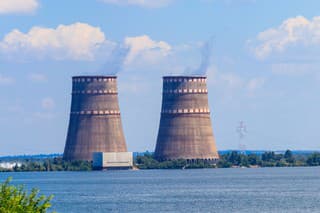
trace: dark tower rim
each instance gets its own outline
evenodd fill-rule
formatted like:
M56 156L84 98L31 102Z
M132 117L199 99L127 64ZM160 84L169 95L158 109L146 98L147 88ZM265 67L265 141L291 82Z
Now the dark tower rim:
M79 76L72 76L72 79L87 78L93 79L94 78L104 78L111 79L109 78L115 79L118 77L114 75L93 75L95 76L91 75L81 75Z
M184 78L189 79L193 78L204 79L208 78L206 76L198 75L177 75L175 76L163 76L163 79L173 79Z

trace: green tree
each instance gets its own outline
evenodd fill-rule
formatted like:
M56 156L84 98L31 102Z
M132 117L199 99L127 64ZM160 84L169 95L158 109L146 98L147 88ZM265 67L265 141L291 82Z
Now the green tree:
M293 156L292 151L290 150L286 150L285 155L284 153L284 158L287 159L294 157Z
M320 164L320 153L313 153L312 155L308 157L307 161L307 165L310 166L319 166Z
M284 157L286 161L287 162L291 164L293 164L295 161L294 157L292 153L292 151L288 150L287 149L284 155Z
M233 165L237 165L237 166L241 164L241 157L238 153L237 151L233 151L229 154L228 161Z
M232 165L232 163L228 162L224 157L223 159L223 155L219 161L218 160L217 167L220 168L230 168Z
M136 161L137 162L135 162L140 169L157 169L161 166L162 168L167 167L167 165L162 163L161 165L157 160L156 161L153 157L153 156L147 153L143 156L137 156Z
M259 157L255 154L249 154L248 157L248 163L251 165L257 165L261 164L261 161Z
M276 156L274 152L266 152L262 154L262 161L272 161L276 160Z
M16 186L10 185L11 178L9 178L1 185L0 190L0 213L45 213L51 206L50 202L53 196L46 197L45 195L38 196L39 190L37 189L32 189L30 194L27 193L23 186Z
M240 154L240 160L239 165L241 166L248 167L249 165L248 156L244 154Z

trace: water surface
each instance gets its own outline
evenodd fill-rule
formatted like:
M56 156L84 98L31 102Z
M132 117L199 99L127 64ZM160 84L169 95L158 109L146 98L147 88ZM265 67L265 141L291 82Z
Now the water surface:
M46 195L54 194L53 205L52 209L58 212L76 213L87 212L93 212L97 213L104 212L320 212L320 167L311 168L268 168L246 169L206 169L184 170L153 170L93 172L49 172L9 173L0 173L0 180L13 175L13 184L25 184L28 188L37 187Z

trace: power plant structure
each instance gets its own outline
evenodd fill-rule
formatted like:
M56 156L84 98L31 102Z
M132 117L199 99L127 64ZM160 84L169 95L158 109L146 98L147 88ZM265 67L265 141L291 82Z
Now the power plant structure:
M85 160L92 161L94 152L127 152L127 149L125 139L123 132L118 100L117 83L117 76L76 76L72 78L72 99L70 117L66 143L63 156L63 160Z
M155 152L155 159L162 161L166 160L185 159L189 161L203 160L210 163L216 162L219 158L216 146L211 123L210 112L208 101L207 80L206 76L164 76L163 79L162 105L160 123Z

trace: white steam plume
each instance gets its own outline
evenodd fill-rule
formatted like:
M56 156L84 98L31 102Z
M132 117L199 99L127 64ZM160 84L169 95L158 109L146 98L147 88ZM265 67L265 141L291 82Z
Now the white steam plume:
M130 51L130 47L129 47L126 45L121 45L119 44L113 49L111 53L107 59L105 64L103 66L101 71L110 75L115 75L122 70L124 64L128 54Z
M209 40L204 43L201 49L201 62L199 67L191 72L192 75L205 75L210 64L210 59L212 55L213 43L213 38L212 36Z

